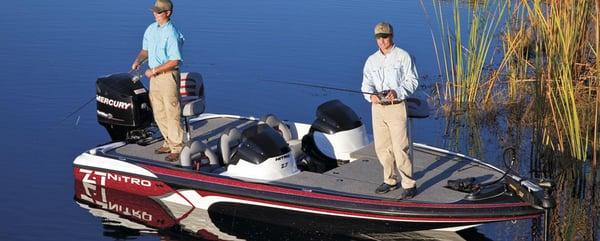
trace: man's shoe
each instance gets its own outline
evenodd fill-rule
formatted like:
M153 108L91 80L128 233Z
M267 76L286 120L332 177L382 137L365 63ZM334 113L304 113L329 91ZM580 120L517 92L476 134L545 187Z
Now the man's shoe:
M169 154L165 157L165 159L166 161L171 162L175 162L179 161L179 159L180 153L171 153Z
M166 154L171 152L169 148L167 147L162 146L160 147L159 148L154 150L154 153L157 154Z
M408 199L413 198L417 193L417 189L415 185L414 187L406 189L404 189L402 193L398 199L402 200L403 199Z
M394 185L390 185L385 183L382 183L375 191L375 193L379 194L383 194L396 189L398 188L398 184Z

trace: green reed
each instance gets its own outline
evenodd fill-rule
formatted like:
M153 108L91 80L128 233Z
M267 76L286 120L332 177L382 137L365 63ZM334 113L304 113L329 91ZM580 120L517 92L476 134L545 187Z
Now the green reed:
M434 38L434 46L436 50L440 72L444 73L445 83L444 101L463 107L467 104L472 104L479 101L481 82L484 81L484 68L491 63L489 55L494 36L500 23L505 11L507 3L502 1L491 1L485 0L476 2L468 5L468 13L465 20L461 14L461 7L462 1L456 0L454 2L452 21L448 22L442 12L441 1L434 0L433 3L435 10L436 19L439 27L440 36L439 40L440 44L441 54L439 53L437 41ZM466 20L468 27L467 26L468 33L467 38L463 39L461 23Z
M594 167L600 150L599 122L600 108L600 65L599 61L600 39L600 0L589 1L575 0L526 0L476 1L465 4L459 0L454 0L451 18L443 15L442 8L443 1L433 0L436 20L439 27L439 39L432 34L439 70L443 75L445 88L438 92L446 111L468 111L470 106L485 110L495 106L514 103L522 104L524 109L522 123L534 129L533 149L541 153L545 147L579 160L591 160ZM502 59L494 64L491 51L501 23L505 23L502 28L501 39ZM461 25L467 23L464 33Z
M593 15L592 6L589 2L576 0L530 1L522 0L523 5L526 9L532 25L536 27L536 54L537 89L534 100L542 107L538 110L536 119L543 122L542 126L542 143L538 143L560 152L567 153L572 157L579 160L587 160L588 150L597 130L597 126L582 121L597 115L597 109L591 112L589 100L596 95L596 91L588 85L598 81L589 81L587 87L582 78L588 74L591 69L587 68L581 68L589 59L592 49L589 40L590 20ZM593 146L594 151L598 147ZM589 87L589 91L584 90Z

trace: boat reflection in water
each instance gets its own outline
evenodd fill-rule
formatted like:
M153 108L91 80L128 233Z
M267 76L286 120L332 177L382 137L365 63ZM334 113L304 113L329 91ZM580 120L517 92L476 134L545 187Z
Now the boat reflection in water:
M385 240L465 240L464 236L477 237L478 240L489 240L474 229L468 229L459 233L442 231L424 231L400 233L376 234L356 234L351 237L326 233L315 230L300 230L287 227L264 223L235 216L235 209L225 210L232 207L216 205L209 210L195 208L167 201L160 197L142 196L103 187L90 183L75 181L75 201L82 208L86 209L93 215L101 219L104 230L104 236L111 237L119 240L136 238L144 235L157 236L162 240L343 240L354 239Z
M234 216L235 208L228 211L223 210L230 207L216 205L209 210L201 209L179 204L166 197L171 195L155 196L143 196L104 187L87 182L75 181L75 201L82 208L86 209L93 215L102 219L102 224L104 228L104 235L118 239L130 239L145 235L159 236L161 240L337 240L351 238L338 235L322 233L314 230L298 230L287 227L263 223Z
M240 240L234 236L229 235L222 232L212 223L208 211L178 204L176 203L162 201L161 197L141 196L117 190L101 187L92 183L76 182L75 187L75 199L79 206L88 210L93 215L102 218L102 221L106 228L118 232L106 233L110 236L136 236L146 233L168 234L170 232L179 233L183 232L189 235L210 240Z

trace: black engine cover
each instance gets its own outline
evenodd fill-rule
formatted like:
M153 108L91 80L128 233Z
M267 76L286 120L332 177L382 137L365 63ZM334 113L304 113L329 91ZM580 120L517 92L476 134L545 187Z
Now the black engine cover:
M129 130L142 129L150 125L153 120L150 104L148 92L141 81L133 81L133 75L126 73L119 73L98 78L96 82L96 94L97 114L98 122L105 127L114 141L124 140Z
M283 155L291 151L288 145L281 135L274 129L266 124L257 124L259 125L252 126L243 131L242 136L242 141L229 163L236 164L241 159L245 160L251 163L259 164L272 157Z
M322 104L317 108L316 113L316 119L313 123L311 128L314 130L319 131L323 133L332 134L342 131L349 130L356 128L362 125L361 121L357 114L349 107L338 100L332 100Z

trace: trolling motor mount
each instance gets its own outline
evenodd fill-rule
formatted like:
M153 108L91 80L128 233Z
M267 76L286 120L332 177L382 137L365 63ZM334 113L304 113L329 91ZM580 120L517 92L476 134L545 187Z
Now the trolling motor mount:
M553 192L555 187L555 183L553 181L549 180L542 179L538 184L543 190L543 197L541 201L541 206L545 209L550 209L555 207L556 206L556 202L554 198L553 197Z

